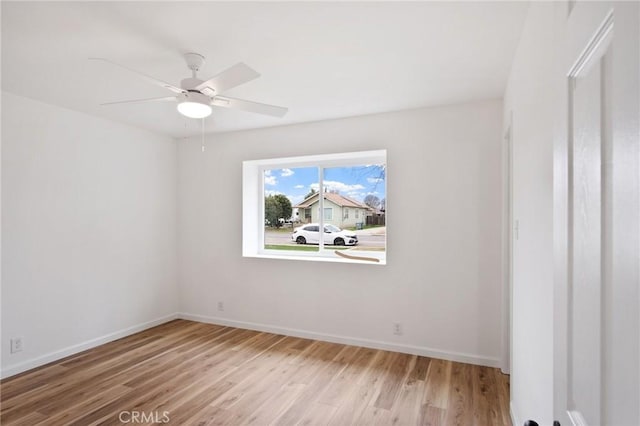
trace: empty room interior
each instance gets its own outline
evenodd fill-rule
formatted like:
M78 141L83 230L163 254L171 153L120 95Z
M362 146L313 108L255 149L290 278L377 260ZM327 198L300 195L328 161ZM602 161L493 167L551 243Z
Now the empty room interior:
M323 2L217 2L137 1L1 2L1 425L391 425L638 426L640 417L640 2L555 1Z

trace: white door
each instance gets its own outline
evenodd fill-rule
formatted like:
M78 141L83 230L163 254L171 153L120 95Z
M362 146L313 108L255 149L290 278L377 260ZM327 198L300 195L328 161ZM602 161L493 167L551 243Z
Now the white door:
M554 416L563 425L602 425L623 426L640 425L639 291L639 251L640 139L638 121L640 92L639 37L640 11L637 3L579 2L567 5L564 64L566 95L561 103L559 134L556 143L556 220L556 273L554 357Z

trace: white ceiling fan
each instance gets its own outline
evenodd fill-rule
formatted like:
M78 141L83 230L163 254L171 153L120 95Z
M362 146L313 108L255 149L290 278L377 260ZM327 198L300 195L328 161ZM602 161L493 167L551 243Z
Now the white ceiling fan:
M135 74L151 83L165 88L175 93L173 96L122 101L105 103L100 105L108 105L133 103L175 101L179 112L189 118L203 118L209 116L212 111L211 105L216 106L241 110L278 117L282 117L287 113L287 108L228 97L220 96L222 92L259 77L259 73L243 63L239 63L223 71L207 81L197 78L196 74L204 62L204 56L196 53L186 53L184 56L188 67L192 72L192 77L183 79L178 87L104 58L88 58L92 60L99 60L115 65Z

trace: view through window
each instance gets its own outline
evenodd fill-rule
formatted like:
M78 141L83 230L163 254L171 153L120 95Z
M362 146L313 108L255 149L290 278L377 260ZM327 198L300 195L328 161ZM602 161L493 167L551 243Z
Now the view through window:
M263 170L264 214L264 249L282 251L291 254L303 252L324 252L335 255L335 250L350 256L362 257L373 254L377 260L386 252L386 164L377 164L361 164L333 167L290 167L268 168Z

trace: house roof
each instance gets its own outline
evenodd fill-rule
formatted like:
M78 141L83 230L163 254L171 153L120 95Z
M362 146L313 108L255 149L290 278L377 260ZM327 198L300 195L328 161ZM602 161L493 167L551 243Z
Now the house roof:
M366 205L350 198L334 193L324 193L325 199L330 201L333 203L342 207L348 207L357 208L368 209L370 208ZM295 208L307 208L318 202L318 195L317 193L300 202L298 205L292 206Z

